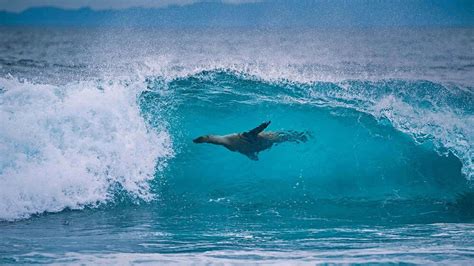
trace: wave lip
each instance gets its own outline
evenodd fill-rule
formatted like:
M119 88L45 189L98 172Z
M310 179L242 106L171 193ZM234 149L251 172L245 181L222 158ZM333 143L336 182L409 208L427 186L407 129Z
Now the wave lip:
M27 218L33 214L61 211L66 208L79 209L89 205L96 205L112 201L115 191L119 190L134 199L149 200L153 198L148 183L154 176L156 167L161 168L172 154L171 141L166 129L151 130L141 115L136 98L139 93L139 84L124 84L118 83L96 84L92 82L84 82L63 86L43 85L17 81L13 79L0 79L0 120L2 127L0 131L0 220L13 220Z

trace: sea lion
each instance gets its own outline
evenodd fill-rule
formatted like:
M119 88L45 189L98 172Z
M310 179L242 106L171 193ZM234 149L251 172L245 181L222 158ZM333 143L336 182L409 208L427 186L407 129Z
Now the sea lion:
M269 125L272 121L268 121L261 124L255 128L249 131L241 133L236 133L222 136L212 135L206 135L198 137L193 140L194 143L207 143L224 146L231 151L240 153L248 157L249 159L257 161L258 159L258 153L264 150L270 149L274 144L278 144L284 142L294 142L298 143L307 141L308 137L306 133L293 131L269 132L263 132Z

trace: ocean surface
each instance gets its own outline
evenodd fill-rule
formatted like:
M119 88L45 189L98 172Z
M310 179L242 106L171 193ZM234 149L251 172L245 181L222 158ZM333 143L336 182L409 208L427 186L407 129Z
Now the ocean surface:
M50 28L2 27L0 31L0 263L41 263L76 264L155 263L288 264L343 263L474 264L474 28L284 29L186 29ZM247 131L267 120L273 121L267 131L292 130L308 132L311 137L306 143L284 143L260 153L258 162L214 145L196 145L192 141L196 136Z

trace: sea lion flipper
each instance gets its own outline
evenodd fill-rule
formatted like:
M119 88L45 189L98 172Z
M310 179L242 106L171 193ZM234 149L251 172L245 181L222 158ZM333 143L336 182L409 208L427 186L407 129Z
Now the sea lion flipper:
M255 128L251 130L244 133L244 135L249 136L255 136L259 134L259 133L263 131L268 127L271 122L272 121L268 121L261 124Z
M247 157L252 160L257 161L259 160L257 153L250 153L245 155L247 156Z

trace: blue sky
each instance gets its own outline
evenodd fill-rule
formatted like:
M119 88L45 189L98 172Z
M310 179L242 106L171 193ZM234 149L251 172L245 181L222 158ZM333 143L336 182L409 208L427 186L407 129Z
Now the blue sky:
M195 0L0 0L0 10L19 12L31 7L50 6L65 8L70 9L75 9L83 7L89 7L96 10L107 9L122 9L134 7L165 7L171 5L185 5L203 1ZM234 4L254 2L259 0L221 0L220 2Z

